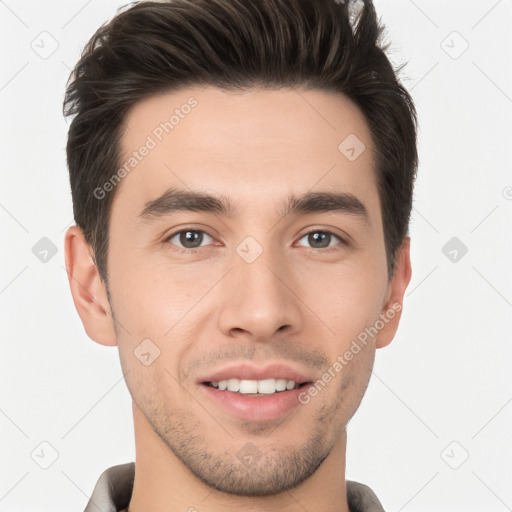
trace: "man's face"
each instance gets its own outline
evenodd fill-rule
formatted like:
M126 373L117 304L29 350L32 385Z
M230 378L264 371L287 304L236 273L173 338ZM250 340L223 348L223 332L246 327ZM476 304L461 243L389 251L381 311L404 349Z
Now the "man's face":
M122 367L135 406L176 457L203 481L223 491L238 494L269 494L290 488L311 475L338 444L367 387L378 338L368 338L368 342L317 394L299 402L298 395L319 379L385 311L389 291L383 231L369 129L361 112L346 98L324 92L286 89L231 93L210 87L169 93L140 102L126 115L122 164L144 144L150 149L118 186L111 213L108 265L109 285ZM167 208L174 200L153 202L171 189L188 193L201 192L229 202L233 215L208 211ZM256 391L254 380L280 379L293 380L304 387L256 396L212 387L207 383L239 378L244 389ZM342 195L344 208L315 212L314 203L283 216L283 209L290 197L323 192ZM168 134L159 125L170 118L176 108L182 114ZM258 384L264 392L272 390L273 381ZM198 102L193 108L182 108L192 96ZM348 137L355 150L338 145Z

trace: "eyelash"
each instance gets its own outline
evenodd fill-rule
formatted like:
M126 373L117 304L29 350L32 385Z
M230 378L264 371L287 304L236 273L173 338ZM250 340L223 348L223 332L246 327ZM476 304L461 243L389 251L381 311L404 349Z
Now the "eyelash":
M313 252L329 253L340 250L339 246L345 246L349 245L347 241L332 231L320 229L314 229L304 234L298 239L301 240L312 233L319 233L328 234L339 239L340 243L332 247L319 249L311 248L309 249ZM173 249L181 253L194 254L205 247L192 248L190 249L180 247L170 242L171 239L180 234L186 232L202 233L213 238L213 237L203 230L195 229L182 229L175 232L165 238L164 242L169 243L174 246Z

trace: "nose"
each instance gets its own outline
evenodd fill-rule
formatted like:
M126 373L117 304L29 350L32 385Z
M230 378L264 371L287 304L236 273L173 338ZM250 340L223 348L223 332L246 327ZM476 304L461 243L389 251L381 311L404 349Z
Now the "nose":
M286 261L269 251L265 251L254 261L249 263L235 253L233 260L233 268L226 277L223 283L222 295L218 320L220 330L226 335L232 337L243 335L253 341L268 341L277 332L286 332L291 335L302 330L302 318L296 280L292 271L286 267Z

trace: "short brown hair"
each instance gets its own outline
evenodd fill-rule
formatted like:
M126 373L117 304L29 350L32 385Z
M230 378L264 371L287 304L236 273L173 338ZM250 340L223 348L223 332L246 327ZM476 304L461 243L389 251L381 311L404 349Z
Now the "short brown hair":
M157 2L145 1L124 6L111 21L100 27L88 42L68 81L64 102L64 116L74 115L68 132L67 155L75 221L92 247L99 274L108 286L107 263L110 211L115 189L99 200L93 192L114 174L120 164L121 127L126 113L136 102L155 94L198 85L212 85L227 89L299 87L342 93L355 102L364 114L376 148L376 172L383 222L389 280L393 274L396 251L407 234L412 206L413 186L417 170L416 113L411 97L399 81L381 43L382 29L371 0L365 0L362 8L356 11L353 0L169 0Z

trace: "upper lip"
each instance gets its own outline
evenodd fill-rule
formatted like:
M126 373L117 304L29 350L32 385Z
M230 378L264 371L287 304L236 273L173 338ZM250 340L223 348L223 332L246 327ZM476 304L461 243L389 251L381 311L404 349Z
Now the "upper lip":
M240 364L231 364L210 374L197 378L198 383L215 382L236 378L243 380L261 380L274 378L281 379L292 380L300 384L313 381L312 379L299 371L287 365L280 363L275 363L260 367L246 363Z

